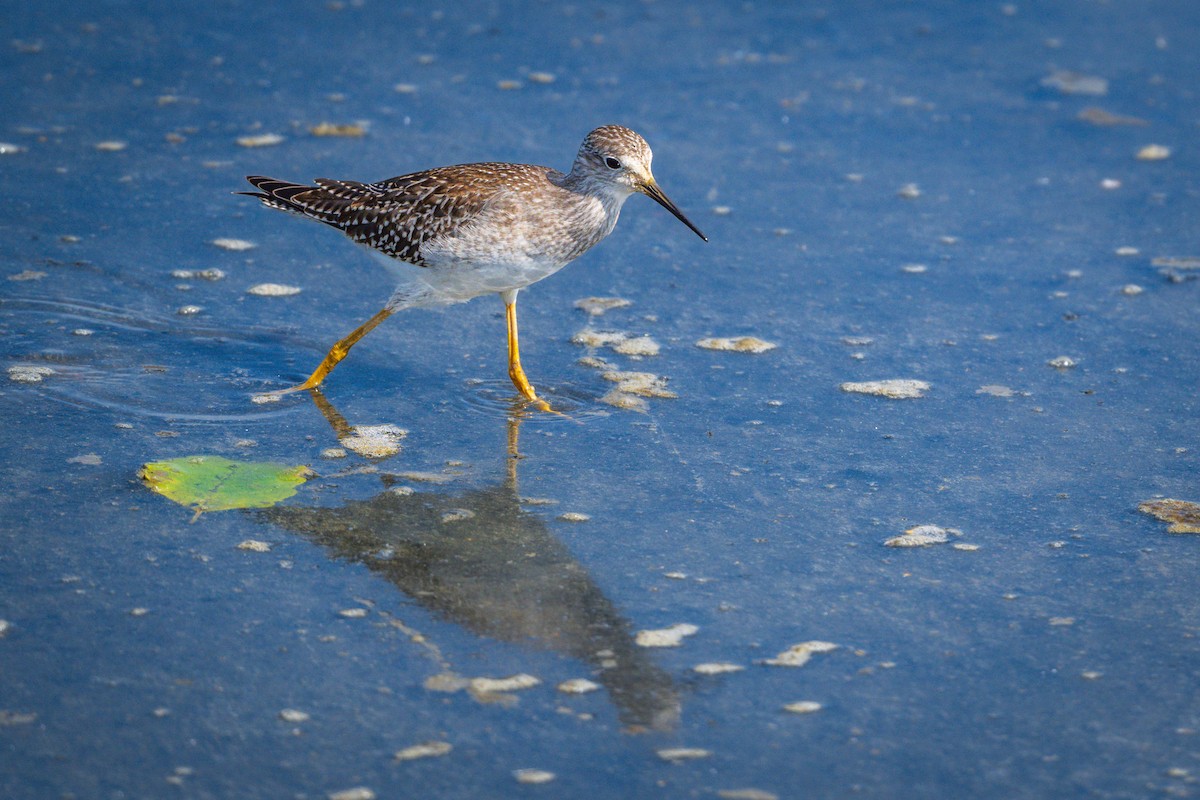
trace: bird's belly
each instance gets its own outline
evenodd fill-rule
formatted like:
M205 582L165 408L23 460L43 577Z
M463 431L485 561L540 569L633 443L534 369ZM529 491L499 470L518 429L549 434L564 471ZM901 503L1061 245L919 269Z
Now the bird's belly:
M519 289L546 278L561 269L564 264L527 259L522 261L488 262L445 262L425 267L421 275L422 281L447 299L464 300L485 294L497 293L514 289Z
M422 249L423 267L420 272L422 281L448 299L469 299L476 296L522 288L550 276L568 263L570 257L548 252L530 237L517 235L486 240L478 236L449 237Z

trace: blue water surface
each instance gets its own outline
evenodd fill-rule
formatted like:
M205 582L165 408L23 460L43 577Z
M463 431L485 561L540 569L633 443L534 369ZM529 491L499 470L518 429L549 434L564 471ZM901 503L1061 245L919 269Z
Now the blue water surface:
M1 13L0 413L4 420L0 529L0 795L13 798L950 797L1190 797L1200 792L1200 540L1138 511L1143 500L1199 501L1200 265L1200 5L1182 0L777 3L245 2L162 4L13 1ZM317 394L257 405L251 395L302 381L332 343L383 306L392 288L385 270L335 232L237 198L247 174L375 180L441 164L500 159L568 167L584 134L609 122L636 128L652 145L658 182L711 239L707 245L646 198L631 198L615 234L572 266L521 294L523 363L559 415L521 406L506 378L503 306L496 300L397 315L360 343ZM195 514L145 486L143 464L199 454L309 466L317 474L276 507ZM639 398L641 411L611 406L605 369L654 373L676 397ZM337 453L353 428L387 423L408 431L394 456ZM571 341L583 330L652 337L660 354L636 357ZM887 379L926 381L924 396L902 400L846 391L843 384ZM951 529L946 543L902 549L883 544L919 524ZM759 354L703 349L698 340L749 335L777 346ZM674 647L643 647L637 633L695 625ZM573 305L585 297L621 297L632 304L593 317ZM824 642L802 667L766 663L804 642ZM443 755L396 758L405 748L431 741L451 746ZM360 125L363 136L313 136L318 124ZM263 282L300 288L285 298L247 293ZM557 687L582 677L598 687L581 695ZM272 147L238 144L266 133L283 137ZM704 675L704 663L743 669Z

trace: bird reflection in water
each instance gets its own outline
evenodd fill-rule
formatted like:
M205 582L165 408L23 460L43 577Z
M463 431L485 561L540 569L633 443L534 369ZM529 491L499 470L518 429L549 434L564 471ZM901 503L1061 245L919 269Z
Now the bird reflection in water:
M510 642L546 648L587 663L609 694L623 724L632 729L673 729L680 716L679 694L670 675L653 663L649 653L635 644L632 627L540 517L521 507L517 479L520 408L508 415L508 447L505 479L500 484L459 494L436 491L402 493L391 490L396 478L384 475L385 489L369 500L347 502L339 507L277 507L260 512L264 518L325 547L333 557L363 564L430 611L476 634ZM311 395L341 439L354 430L318 390Z

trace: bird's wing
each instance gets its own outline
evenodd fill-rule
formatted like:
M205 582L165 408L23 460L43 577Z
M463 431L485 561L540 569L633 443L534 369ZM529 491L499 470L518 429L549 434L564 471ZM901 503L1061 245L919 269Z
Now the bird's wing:
M257 197L267 206L313 218L340 229L353 240L409 263L424 265L421 253L422 245L450 234L483 212L491 201L505 192L506 187L546 177L545 168L522 165L481 163L433 169L367 184L345 180L317 179L314 186L299 185L260 176L251 176L246 179L260 191L246 194Z

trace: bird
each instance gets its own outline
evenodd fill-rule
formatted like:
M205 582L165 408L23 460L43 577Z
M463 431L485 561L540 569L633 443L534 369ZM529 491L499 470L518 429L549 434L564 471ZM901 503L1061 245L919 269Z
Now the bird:
M636 192L652 198L707 243L708 239L662 191L651 172L652 152L644 137L627 127L606 124L587 133L567 174L545 166L498 162L471 163L429 169L371 183L320 178L310 186L252 174L245 179L258 191L235 193L257 198L264 206L314 219L338 229L382 259L398 283L383 309L334 344L305 382L269 394L277 395L316 389L356 343L391 315L404 309L458 304L486 294L497 294L505 304L509 378L525 401L542 403L520 363L516 304L519 291L559 271L606 237L614 229L624 202Z

